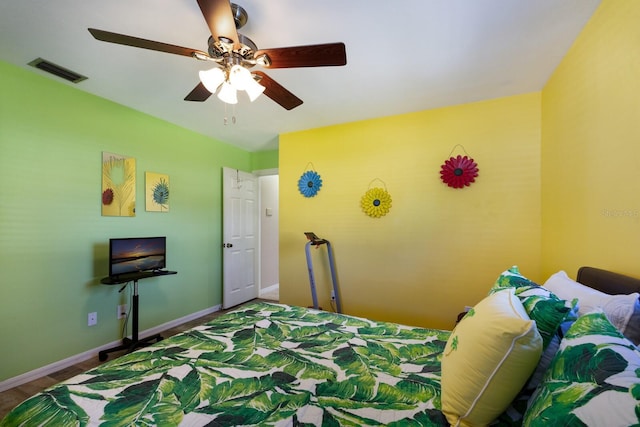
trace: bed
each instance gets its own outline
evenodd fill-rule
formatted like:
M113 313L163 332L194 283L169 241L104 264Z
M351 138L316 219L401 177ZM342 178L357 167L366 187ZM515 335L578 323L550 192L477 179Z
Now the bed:
M607 315L600 307L580 314L577 298L563 299L523 276L515 266L501 273L494 285L488 287L488 297L476 305L452 331L420 328L275 303L257 302L241 307L200 326L118 358L54 386L22 402L0 422L0 426L39 425L171 426L175 425L198 426L264 425L283 426L360 425L422 426L473 425L548 425L548 420L564 420L561 425L597 425L598 420L579 412L586 407L597 414L611 399L623 401L615 407L622 415L619 425L640 424L640 351L622 331L606 321ZM492 331L490 327L473 323L488 317L490 323L518 324L526 330L527 342L523 344L521 335L509 345L521 351L499 356L503 358L479 384L481 390L456 409L456 387L461 387L463 394L474 388L473 376L487 347L498 347L507 339L501 330L496 346L481 340L479 348L470 348L474 360L454 359L464 352L472 338ZM627 320L627 326L637 315L640 280L593 268L582 268L577 276L594 292L609 291L635 299L634 311ZM567 357L586 342L593 331L586 326L596 327L595 337L613 340L614 356L604 355L605 371L597 364L601 357L590 357L589 368L597 371L597 380L582 371L579 380L555 366L568 366ZM500 323L486 306L502 308L511 305L521 318ZM530 320L543 313L550 333L542 334L540 322ZM569 390L579 413L567 405L562 390ZM506 367L511 359L519 372L514 375L513 367ZM510 391L504 397L504 387L495 384L506 383ZM519 365L530 358L526 370ZM550 300L557 313L550 314ZM597 342L597 349L609 348Z

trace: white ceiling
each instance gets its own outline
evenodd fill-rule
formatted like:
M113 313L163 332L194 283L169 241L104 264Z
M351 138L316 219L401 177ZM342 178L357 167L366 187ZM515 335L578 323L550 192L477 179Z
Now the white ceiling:
M336 124L411 112L541 90L547 80L599 4L599 0L406 0L402 2L375 0L236 0L249 14L249 21L239 32L253 40L260 49L342 41L346 44L347 65L343 67L306 68L262 70L305 102L289 112L263 95L252 104L245 96L233 109L213 96L203 103L182 100L198 83L198 70L211 68L211 64L186 57L97 41L86 30L90 27L207 51L209 31L195 0L1 0L0 5L0 59L200 133L251 151L278 148L278 134ZM88 80L75 85L26 65L38 56L87 76ZM224 125L224 116L236 118L236 124Z

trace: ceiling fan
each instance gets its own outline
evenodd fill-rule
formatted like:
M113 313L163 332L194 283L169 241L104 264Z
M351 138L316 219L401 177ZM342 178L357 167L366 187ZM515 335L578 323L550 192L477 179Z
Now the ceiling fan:
M87 29L97 40L191 57L199 60L216 62L214 69L200 72L201 81L184 99L188 101L205 101L220 87L218 97L228 103L237 103L236 90L246 90L252 101L263 92L268 97L289 111L302 104L302 100L261 71L250 72L249 69L257 65L268 69L285 68L335 66L346 66L346 52L344 42L265 49L260 49L247 37L237 32L247 21L248 15L243 8L226 0L197 0L202 13L211 33L208 42L208 52L106 31L92 28Z

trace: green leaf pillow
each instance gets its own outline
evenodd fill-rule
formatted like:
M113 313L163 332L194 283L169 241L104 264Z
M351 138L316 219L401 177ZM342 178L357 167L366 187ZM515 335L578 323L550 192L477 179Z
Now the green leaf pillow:
M520 299L527 313L531 319L536 321L537 327L543 340L543 349L546 349L556 334L561 323L568 319L571 315L576 305L577 301L567 301L559 298L553 293L525 277L520 273L517 266L514 266L505 271L499 276L494 285L490 290L489 294L508 288L514 288L516 296Z
M567 333L542 382L530 400L528 409L524 417L523 425L532 427L553 425L590 426L628 426L640 424L640 350L620 333L603 312L595 311L579 317Z

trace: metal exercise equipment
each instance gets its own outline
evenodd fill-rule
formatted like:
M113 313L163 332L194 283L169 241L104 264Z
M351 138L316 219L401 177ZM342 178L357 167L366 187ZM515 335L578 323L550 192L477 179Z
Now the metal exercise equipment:
M335 299L337 313L342 313L340 297L337 285L333 255L331 245L329 241L325 239L321 239L312 232L306 232L304 233L309 241L305 244L305 250L311 291L314 309L320 309L318 304L313 267L310 251L311 246L315 246L318 248L322 245L327 245L328 256L332 281L333 287L332 295Z

